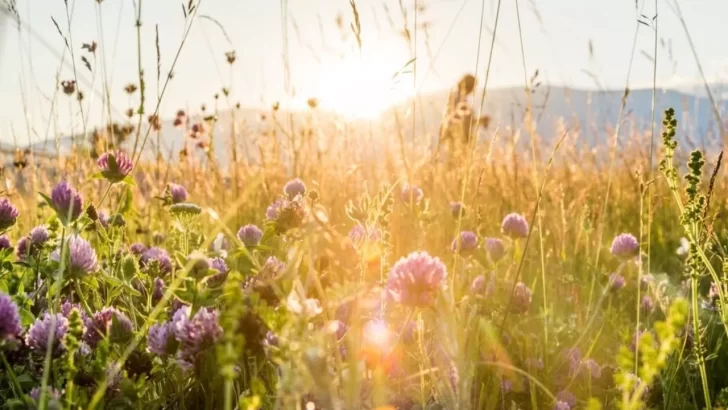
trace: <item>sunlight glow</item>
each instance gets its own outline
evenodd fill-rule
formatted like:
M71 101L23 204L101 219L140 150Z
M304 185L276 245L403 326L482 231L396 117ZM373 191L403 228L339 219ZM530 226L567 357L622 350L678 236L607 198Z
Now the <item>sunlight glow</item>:
M374 55L365 55L361 57L357 54L338 61L322 65L319 72L318 88L311 91L311 95L318 99L322 109L331 111L352 119L369 119L377 117L391 106L406 99L414 94L413 90L411 73L407 72L402 73L402 66L407 61L398 61L394 63L385 58Z

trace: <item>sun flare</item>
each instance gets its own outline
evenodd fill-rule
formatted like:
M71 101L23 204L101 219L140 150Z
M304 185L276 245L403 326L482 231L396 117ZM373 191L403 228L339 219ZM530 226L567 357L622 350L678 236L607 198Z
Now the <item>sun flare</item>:
M352 119L370 119L376 117L388 109L392 105L405 100L413 94L411 77L401 74L395 75L401 67L376 58L356 58L344 59L340 61L322 66L319 72L318 88L314 91L321 104L322 109L328 110Z

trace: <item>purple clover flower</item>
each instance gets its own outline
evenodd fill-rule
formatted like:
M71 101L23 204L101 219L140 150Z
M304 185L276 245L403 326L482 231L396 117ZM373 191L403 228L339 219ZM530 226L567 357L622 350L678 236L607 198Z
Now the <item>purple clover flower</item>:
M626 260L635 257L639 251L639 245L637 239L632 235L628 233L623 233L614 238L611 247L611 253L618 258Z
M470 288L472 293L477 294L475 295L480 295L485 293L487 288L487 281L484 275L477 275L473 280Z
M180 348L179 357L182 362L188 364L194 364L196 356L201 352L213 346L222 336L223 331L221 327L218 323L218 311L201 308L192 319L189 319L189 309L181 309L175 314L174 327L174 331L177 339L180 343Z
M229 269L224 259L219 257L214 258L210 259L210 268L216 270L220 273L224 274L229 272Z
M47 229L44 225L39 225L31 230L29 236L30 240L33 245L43 245L49 238L49 233Z
M348 236L351 241L356 244L367 241L377 241L380 237L379 232L375 229L371 227L365 227L361 225L357 224L349 231Z
M238 238L242 241L245 246L249 248L259 245L262 238L263 234L262 230L255 225L249 224L240 228L237 234Z
M270 205L268 207L266 211L266 216L268 220L276 220L278 217L280 212L287 206L287 202L281 199L277 199Z
M556 394L557 401L567 403L570 407L571 408L576 406L578 402L578 400L574 394L566 390L563 390Z
M30 349L36 353L44 356L49 346L51 332L53 332L53 343L52 352L56 358L63 350L63 346L62 341L68 329L68 319L59 313L55 314L45 313L42 318L37 319L34 324L30 327L26 335L25 340Z
M424 195L423 190L416 185L412 185L406 184L402 187L401 193L401 197L402 201L408 204L413 203L419 203L423 199Z
M529 227L528 223L524 217L516 213L512 213L505 216L502 222L501 226L503 233L513 239L526 238L529 232Z
M187 200L188 194L187 190L183 186L173 183L169 183L168 188L169 196L173 204L183 203Z
M583 362L583 366L587 371L589 375L592 379L599 379L602 373L602 369L594 359L588 359Z
M558 401L554 404L553 409L554 410L571 410L571 406L566 402L562 401Z
M101 171L101 174L109 181L113 183L119 182L129 175L133 169L133 161L123 152L118 150L114 153L105 153L101 155L97 161L97 164ZM113 155L114 160L112 164L110 160Z
M164 356L173 354L177 347L177 342L175 338L174 326L174 322L169 322L165 323L152 325L149 329L147 340L147 347L148 351L159 356Z
M625 287L626 285L626 281L624 277L618 273L612 273L609 277L609 284L610 290L615 291L615 292Z
M8 249L12 248L12 246L10 240L6 235L2 235L1 237L0 235L0 250Z
M19 260L24 261L29 256L30 248L30 239L27 237L23 237L18 241L16 249L16 253Z
M5 198L0 201L0 231L6 230L14 225L19 215L17 208L10 203L9 199Z
M130 247L130 252L133 254L138 256L143 254L147 249L147 248L144 244L140 243L133 243Z
M467 252L472 251L476 249L478 245L478 239L475 233L471 231L462 231L453 241L451 245L451 250L454 252Z
M451 200L450 205L451 212L454 218L459 218L464 216L465 214L465 207L461 202L457 201L452 201Z
M19 312L17 306L8 295L0 293L0 346L5 342L13 342L18 339L23 331L20 321Z
M52 387L47 387L45 397L45 408L48 410L60 410L64 408L62 400L63 392L56 389ZM40 387L34 387L29 393L30 398L32 399L34 403L37 408L41 408L41 391L42 391Z
M66 225L76 220L81 214L83 210L83 200L79 192L74 189L67 181L61 181L52 189L51 196L51 203L61 221Z
M114 307L106 307L94 314L87 325L87 331L84 337L86 342L92 347L95 347L98 342L105 337L108 337L111 342L118 342L127 340L131 336L133 327L131 322L127 316Z
M152 261L157 261L163 273L170 273L172 270L172 262L170 257L166 250L158 247L152 247L143 252L140 261L143 266L149 265Z
M490 237L485 239L484 243L484 247L488 255L493 263L497 263L502 259L505 254L505 247L503 241L497 238Z
M530 289L522 282L518 282L514 288L512 297L513 301L512 306L515 312L520 313L526 313L529 309L531 304L532 298L532 293Z
M655 306L653 299L648 295L644 295L642 298L641 303L641 308L643 311L648 313L653 311L653 310Z
M295 179L288 181L285 185L283 191L291 201L300 195L304 195L306 191L306 187L302 180L296 177Z
M95 272L97 268L97 256L95 251L87 241L81 237L76 235L73 235L68 238L69 268L72 275L77 277Z
M447 273L446 267L439 258L433 257L425 252L414 252L399 260L392 268L389 274L387 285L390 295L397 301L405 305L414 306L427 306L432 304L437 293L444 284Z

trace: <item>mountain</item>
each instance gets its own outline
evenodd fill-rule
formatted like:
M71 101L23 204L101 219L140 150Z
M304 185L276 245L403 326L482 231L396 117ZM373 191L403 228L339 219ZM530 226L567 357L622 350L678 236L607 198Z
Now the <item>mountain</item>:
M278 137L283 139L291 117L299 133L308 123L333 135L339 133L344 126L354 138L361 138L375 130L377 134L386 134L397 128L410 135L414 126L416 135L429 135L436 142L444 105L448 97L447 90L418 95L416 102L416 118L411 119L411 103L401 103L393 106L376 121L344 121L331 113L319 112L314 116L309 112L277 112L275 126L270 112L253 108L246 108L220 113L213 134L212 146L219 162L224 165L231 159L230 143L233 114L237 125L235 133L240 140L236 143L240 154L246 153L253 162L257 157L257 150L251 149L253 139L264 131L276 128ZM597 91L554 86L541 86L529 96L539 134L546 139L553 139L565 129L580 131L580 140L590 146L605 143L618 118L624 91ZM679 136L707 149L720 146L719 132L708 98L698 93L689 93L671 89L658 91L656 95L656 120L659 128L664 109L671 107L675 109L680 125ZM520 127L528 101L523 88L511 87L489 90L484 101L482 113L491 117L491 130L497 126L504 131L508 127ZM649 129L652 115L652 89L636 89L629 92L623 117L622 136L637 130ZM171 121L164 121L160 141L164 158L175 160L185 141L185 131L174 128ZM29 149L54 155L56 151L54 140L32 144ZM151 132L146 147L154 150L144 150L151 156L156 150L157 134ZM68 152L73 142L72 138L62 138L59 142L61 152ZM724 99L718 102L721 117L728 119L728 102ZM477 114L483 91L477 91L471 98ZM84 139L77 135L76 144L82 144ZM148 129L146 123L141 132L142 138ZM128 141L129 149L134 141Z

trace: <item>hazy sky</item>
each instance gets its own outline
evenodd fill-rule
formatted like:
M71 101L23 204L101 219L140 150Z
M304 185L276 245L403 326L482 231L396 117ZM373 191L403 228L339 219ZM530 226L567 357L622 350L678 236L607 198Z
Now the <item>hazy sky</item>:
M361 54L349 26L354 19L349 0L203 0L175 68L161 107L163 116L170 116L179 108L214 105L213 94L225 86L231 87L231 103L240 102L245 106L267 105L280 100L300 107L308 97L319 97L325 106L345 111L372 110L412 93L414 83L420 92L448 87L466 72L476 72L482 86L497 12L497 0L416 0L427 9L414 13L415 0L401 0L407 10L404 18L399 0L356 0L361 22ZM579 87L624 88L637 17L635 0L502 0L488 88L524 84L524 73L519 40L516 3L519 7L528 75L539 69L541 82ZM0 140L26 142L29 132L36 139L82 127L77 105L70 105L67 97L59 94L54 115L58 121L48 121L58 68L60 80L72 79L71 57L50 17L54 18L67 36L68 26L63 0L16 0L21 23L20 32L12 17L0 17ZM71 36L79 82L92 108L87 114L92 125L101 122L102 58L106 60L106 73L112 92L112 104L118 113L138 104L138 91L130 102L122 89L129 82L138 83L135 2L130 0L67 0L72 9ZM142 7L142 60L147 86L147 110L153 110L157 97L155 28L158 24L163 82L181 42L185 21L180 0L136 0ZM728 80L728 49L725 45L728 0L678 0L704 69L710 80ZM658 49L658 80L662 85L698 83L697 69L680 22L670 5L675 0L659 0L658 32L665 45ZM632 88L651 84L654 30L640 26L631 80ZM656 13L654 0L639 1L638 7L650 18ZM80 45L93 41L100 42L95 61ZM292 88L286 91L283 56L288 55ZM226 64L224 52L235 49L238 57L232 68ZM284 4L287 11L288 51L284 50ZM95 72L88 71L79 60L82 55L88 56ZM393 75L415 56L417 60L393 80ZM406 22L416 47L402 35ZM213 18L225 28L232 45L215 22L202 16ZM482 36L480 29L482 7L484 14ZM342 30L337 27L337 16L341 16ZM593 45L593 58L589 52L589 42Z

